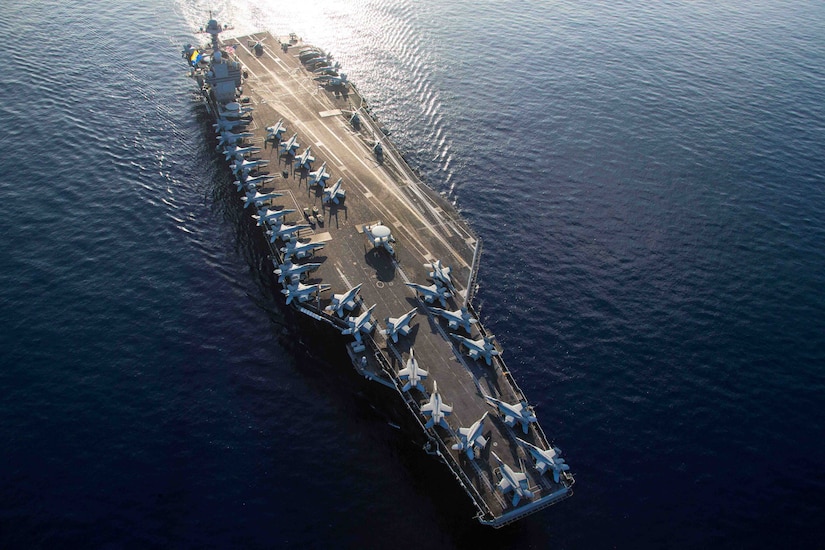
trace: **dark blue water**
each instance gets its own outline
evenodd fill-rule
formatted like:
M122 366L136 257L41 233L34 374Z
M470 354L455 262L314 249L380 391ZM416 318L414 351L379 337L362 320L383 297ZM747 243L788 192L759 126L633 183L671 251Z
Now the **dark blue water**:
M6 38L0 101L0 548L110 547L465 547L598 548L819 547L824 534L825 442L825 5L805 2L578 3L321 1L295 10L261 0L212 5L164 0L71 7L49 0L32 5L13 0L0 10L0 30ZM178 53L212 6L239 31L292 32L335 52L429 184L453 198L485 241L478 304L548 432L561 445L577 477L575 498L499 532L476 525L468 502L443 468L388 425L382 409L370 407L371 389L320 339L302 335L261 273L265 264L209 138L208 120L195 102Z

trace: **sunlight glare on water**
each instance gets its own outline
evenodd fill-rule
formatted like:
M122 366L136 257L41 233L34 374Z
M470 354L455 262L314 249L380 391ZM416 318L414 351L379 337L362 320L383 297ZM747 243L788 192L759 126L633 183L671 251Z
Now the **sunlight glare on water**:
M185 0L81 5L13 0L0 11L0 28L10 45L0 91L4 136L0 141L0 416L3 420L0 478L0 547L386 547L648 548L816 547L822 542L825 362L825 103L825 4L796 1L655 3L322 1L299 3ZM474 523L471 506L446 470L397 429L345 358L297 327L267 275L272 265L256 244L259 234L244 213L179 53L182 43L199 41L210 8L234 37L265 30L283 36L291 32L335 54L411 164L430 186L456 202L484 242L477 307L504 347L508 364L578 478L573 499L495 533Z

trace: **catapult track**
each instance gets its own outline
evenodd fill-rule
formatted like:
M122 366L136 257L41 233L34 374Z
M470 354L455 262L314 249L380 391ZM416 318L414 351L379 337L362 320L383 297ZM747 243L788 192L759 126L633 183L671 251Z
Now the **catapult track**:
M315 292L308 301L293 299L291 305L301 313L343 332L353 328L349 319L329 310L332 295L361 284L359 306L347 315L355 316L375 304L372 320L375 330L358 332L361 340L346 347L358 373L393 390L400 398L426 438L425 451L441 458L475 505L479 522L498 528L572 496L573 475L563 470L557 483L550 472L542 474L517 437L543 450L552 448L538 422L530 422L526 434L519 423L509 426L484 396L508 403L528 402L499 355L492 355L490 364L469 358L451 331L475 340L488 335L471 304L482 243L449 202L422 183L387 137L353 84L321 86L296 54L306 46L294 37L281 40L265 32L224 41L222 46L244 69L242 105L253 108L245 144L262 147L256 156L269 163L261 170L273 178L257 187L257 192L282 194L275 202L279 207L296 211L284 217L286 224L313 223L298 233L301 242L323 245L305 262L321 264L306 274L303 285L329 285L331 290ZM474 320L470 331L449 328L429 304L404 283L432 284L428 266L437 260L452 268L454 289L444 309L467 308ZM311 145L315 171L324 162L332 183L342 177L346 198L339 204L324 201L323 186L311 186L309 170L295 169L295 157L281 154L278 141L267 140L267 128L279 121L288 129L281 139L285 141L296 132L302 150ZM486 414L484 425L486 444L472 461L464 451L452 450L460 427L467 427ZM525 474L531 496L512 505L513 493L503 494L497 488L504 466ZM436 388L453 412L445 419L449 427L427 426L422 409ZM413 348L417 362L429 373L423 393L415 388L405 392L399 372L408 362ZM393 254L371 242L368 228L380 223L392 229ZM384 333L392 319L415 310L408 335L399 334L397 342ZM199 73L194 72L209 110L217 116L222 107ZM285 264L284 243L264 238L277 265ZM384 149L379 163L373 148L377 138ZM360 124L352 125L352 113L359 113ZM253 44L271 45L256 52Z

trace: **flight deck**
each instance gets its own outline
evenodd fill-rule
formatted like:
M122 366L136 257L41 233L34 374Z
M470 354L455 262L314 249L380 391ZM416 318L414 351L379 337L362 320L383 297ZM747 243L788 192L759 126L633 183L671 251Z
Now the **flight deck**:
M217 41L217 34L224 30L210 22L213 46L210 57L191 46L183 49L207 105L218 123L227 123L215 137L233 165L240 199L257 218L287 304L352 338L346 349L358 373L387 387L401 399L426 442L424 450L441 458L476 506L478 521L497 528L571 496L574 476L542 430L527 399L509 373L494 335L488 334L471 305L482 243L450 202L422 183L384 132L363 97L324 53L305 44L294 35L279 37L264 33ZM231 101L219 90L221 82L236 80Z

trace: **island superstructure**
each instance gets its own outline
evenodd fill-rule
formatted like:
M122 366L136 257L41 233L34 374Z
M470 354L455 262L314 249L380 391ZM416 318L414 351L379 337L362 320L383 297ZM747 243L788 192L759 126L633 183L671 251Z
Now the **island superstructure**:
M410 422L423 436L425 451L440 458L475 505L479 522L498 528L571 496L574 479L558 448L551 445L527 399L508 370L496 338L485 329L472 305L482 243L449 201L423 184L382 130L363 97L328 54L304 43L296 36L276 37L264 32L222 41L218 36L227 29L211 18L203 31L212 37L209 46L186 45L182 52L206 106L215 119L216 142L234 174L239 198L260 227L273 261L273 276L288 306L348 337L346 350L357 372L391 390L408 410Z

